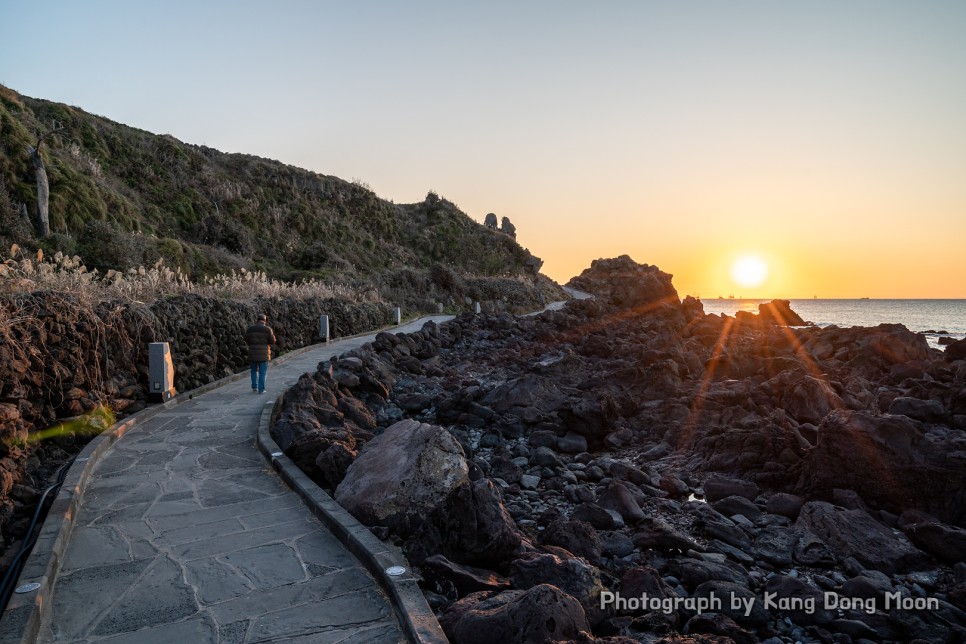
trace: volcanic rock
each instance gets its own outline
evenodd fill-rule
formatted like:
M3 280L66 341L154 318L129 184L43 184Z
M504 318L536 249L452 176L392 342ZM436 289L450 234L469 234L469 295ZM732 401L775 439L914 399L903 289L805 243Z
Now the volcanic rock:
M598 259L593 261L590 267L568 282L567 286L593 294L599 300L623 308L658 306L662 304L679 304L679 297L671 282L672 276L659 270L656 266L635 263L627 254L613 259Z
M782 326L805 326L806 322L796 313L791 309L789 300L784 300L777 299L770 302L759 304L759 317L762 322L767 322Z
M966 359L966 338L952 342L946 346L944 354L944 359L949 362Z
M385 526L394 531L400 531L437 507L458 487L469 483L468 467L459 443L445 429L411 420L403 420L387 428L385 432L368 443L350 467L335 493L335 499L361 521L369 525Z
M473 593L451 606L440 622L444 631L451 641L463 644L491 644L495 642L544 642L572 640L581 631L590 631L583 609L578 601L557 587L547 584L539 584L527 590L514 590L497 593Z
M713 503L730 496L740 496L752 501L756 499L759 493L759 488L754 482L714 475L705 480L704 491L706 497L709 502Z
M510 581L489 570L458 564L441 555L435 555L425 559L422 563L423 569L428 572L427 576L438 577L449 581L454 584L461 596L474 592L504 590L510 588Z
M839 559L853 557L864 566L890 574L920 569L928 563L928 558L904 539L895 536L892 531L876 521L867 513L861 510L843 510L828 503L815 501L804 504L796 524L798 528L812 533L822 540Z
M918 507L953 525L963 525L966 520L966 432L959 430L937 429L923 425L905 416L876 416L868 413L836 410L830 413L819 426L817 447L808 454L799 484L802 490L815 496L830 498L833 488L848 488L856 491L868 505L893 511Z
M912 542L922 549L949 564L953 564L966 561L966 530L935 522L926 522L913 524L903 529Z
M516 588L525 589L545 583L551 584L578 600L593 621L592 615L599 613L599 597L603 588L598 569L589 564L583 559L577 557L563 558L554 554L544 554L532 552L515 559L511 564L511 580Z
M557 520L550 523L541 536L541 542L545 544L559 546L579 557L583 557L592 564L599 565L601 556L601 543L596 530L587 522L574 520L570 521Z

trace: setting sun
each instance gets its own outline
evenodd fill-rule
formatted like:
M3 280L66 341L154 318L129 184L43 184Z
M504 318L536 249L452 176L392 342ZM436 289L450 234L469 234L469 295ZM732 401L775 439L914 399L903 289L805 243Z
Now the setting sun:
M759 257L753 256L745 256L737 260L732 266L731 271L731 275L734 281L740 286L748 288L759 286L764 282L768 275L768 265Z

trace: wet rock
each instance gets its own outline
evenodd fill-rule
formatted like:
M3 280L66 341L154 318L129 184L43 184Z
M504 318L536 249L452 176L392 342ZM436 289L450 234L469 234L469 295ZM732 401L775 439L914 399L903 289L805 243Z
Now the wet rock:
M441 624L447 636L451 641L463 644L490 644L494 642L543 642L572 640L581 631L590 631L584 611L578 601L555 586L541 583L527 590L514 590L497 593L474 593L454 604L441 619Z

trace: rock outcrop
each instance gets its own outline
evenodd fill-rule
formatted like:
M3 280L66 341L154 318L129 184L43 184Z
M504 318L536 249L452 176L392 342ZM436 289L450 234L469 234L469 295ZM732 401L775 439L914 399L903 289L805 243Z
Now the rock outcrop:
M678 302L668 275L625 258L597 261L574 286L599 295L537 316L467 315L404 337L387 335L336 363L341 388L364 401L377 421L376 436L402 418L434 425L458 442L466 459L468 480L386 533L424 572L424 588L454 642L477 641L484 628L487 637L604 641L729 637L736 641L830 641L828 633L848 633L852 639L952 641L966 637L963 506L966 436L966 369L946 361L919 336L898 325L846 329L790 325L787 311L748 323L724 316L705 315L697 301ZM617 590L626 598L738 598L752 607L698 615L692 610L604 604L605 592ZM825 592L848 598L879 598L879 611L825 609ZM931 602L929 610L883 611L884 593ZM765 593L784 595L795 605L765 606Z

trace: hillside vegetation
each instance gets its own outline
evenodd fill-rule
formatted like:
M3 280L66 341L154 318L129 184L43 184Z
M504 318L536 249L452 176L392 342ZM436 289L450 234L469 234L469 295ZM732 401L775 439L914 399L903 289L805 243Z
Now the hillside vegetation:
M452 203L430 192L422 203L403 205L381 199L366 186L250 155L226 153L122 125L71 106L30 98L0 85L0 242L80 256L88 268L123 270L164 260L165 265L196 279L243 268L287 280L310 278L373 285L382 291L427 281L442 287L464 279L501 276L533 279L541 263L510 236L473 221ZM43 141L42 154L50 184L50 236L36 238L37 187L28 149L40 136L57 129Z

